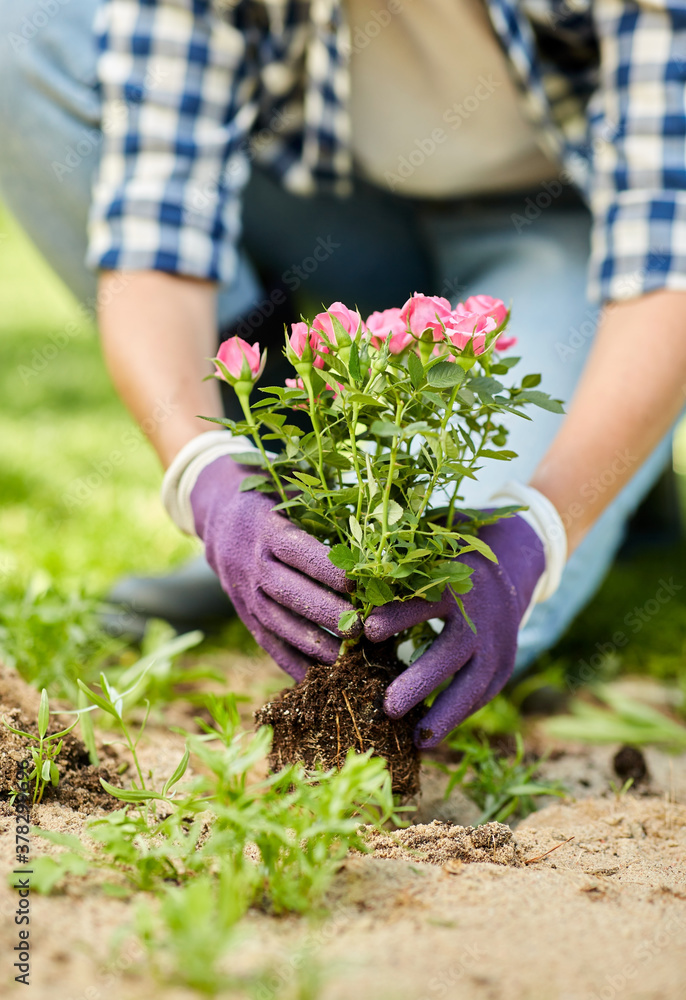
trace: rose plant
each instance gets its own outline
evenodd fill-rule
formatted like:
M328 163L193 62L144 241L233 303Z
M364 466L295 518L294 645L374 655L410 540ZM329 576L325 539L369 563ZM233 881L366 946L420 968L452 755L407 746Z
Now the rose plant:
M541 376L529 373L517 384L505 384L519 358L501 355L517 341L505 335L510 313L502 301L483 295L473 296L454 307L444 298L415 293L402 307L373 313L366 319L339 301L307 322L295 323L287 334L285 352L295 371L285 386L261 387L262 399L251 398L266 359L259 346L234 337L222 345L215 360L216 376L235 386L245 420L216 419L235 435L250 435L257 450L234 455L237 462L255 467L255 474L245 478L240 488L279 495L278 511L331 547L329 559L352 581L352 608L341 617L339 630L349 631L358 616L364 621L376 606L417 597L436 602L448 587L466 617L460 596L470 590L472 569L457 558L473 550L496 562L494 554L479 536L479 528L519 509L514 507L480 511L465 508L461 491L465 479L475 479L485 462L512 460L516 454L506 448L508 432L502 421L504 413L526 417L525 408L531 404L562 413L562 404L537 388ZM312 429L304 431L288 417L297 408L308 412Z

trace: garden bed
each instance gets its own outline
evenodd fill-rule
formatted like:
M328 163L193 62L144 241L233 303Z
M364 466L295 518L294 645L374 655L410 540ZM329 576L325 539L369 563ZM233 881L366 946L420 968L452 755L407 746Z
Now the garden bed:
M253 911L244 922L245 940L226 962L233 972L269 967L260 997L383 1000L417 1000L448 995L453 1000L526 1000L536 997L589 1000L612 988L626 1000L680 1000L683 994L683 955L686 942L686 807L683 796L685 757L668 758L654 750L646 754L651 777L637 793L612 793L614 747L588 748L557 743L543 773L550 776L575 775L584 783L575 788L577 800L549 805L511 829L496 824L469 831L476 807L456 789L447 801L442 798L443 776L428 766L422 766L423 798L418 819L432 825L387 835L371 834L372 855L350 855L341 866L325 898L327 913L319 923ZM151 978L148 959L132 939L124 939L120 958L112 959L108 941L132 917L132 902L96 892L93 878L73 877L59 894L49 897L32 896L32 997L36 1000L139 1000L152 994L170 1000L187 1000L200 995L179 985L158 984ZM45 829L83 835L87 819L101 807L56 796L34 808L34 821ZM158 723L152 725L142 755L145 766L166 774L177 760L183 741ZM19 707L25 719L36 718L37 694L4 671L0 677L0 711ZM278 680L277 670L264 658L240 673L250 690ZM5 805L0 815L2 870L13 868L12 820ZM12 953L15 925L6 918L0 936L3 955ZM9 916L17 899L3 883L0 887L0 911ZM55 850L33 838L32 851ZM180 722L178 704L172 721ZM245 704L246 718L254 706Z

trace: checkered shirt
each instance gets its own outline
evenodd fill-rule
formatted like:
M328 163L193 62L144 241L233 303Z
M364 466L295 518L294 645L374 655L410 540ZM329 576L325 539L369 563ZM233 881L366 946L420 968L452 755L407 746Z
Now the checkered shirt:
M98 75L103 104L103 151L94 184L89 227L88 264L103 269L154 269L229 283L235 272L241 197L253 160L267 168L291 191L303 194L324 190L347 194L353 173L349 108L350 34L338 0L102 0L94 26L99 47ZM486 0L493 28L506 55L527 116L534 123L542 146L560 161L561 177L576 183L588 200L594 219L588 293L596 301L626 299L659 288L686 289L686 0Z

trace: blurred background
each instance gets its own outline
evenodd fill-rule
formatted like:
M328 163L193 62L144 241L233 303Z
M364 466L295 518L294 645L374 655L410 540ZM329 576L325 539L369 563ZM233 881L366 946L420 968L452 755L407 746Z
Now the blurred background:
M116 397L104 369L93 324L0 205L0 655L37 683L57 669L56 661L87 674L105 657L127 658L126 642L110 640L98 627L98 602L116 578L130 572L164 571L198 549L171 525L159 501L160 470L155 456ZM601 591L558 646L537 665L539 671L554 668L573 678L592 657L595 670L611 675L621 672L650 674L664 680L679 680L686 652L686 546L675 515L686 507L686 424L682 423L674 447L675 476L664 480L651 508L643 513ZM662 581L673 578L666 604L654 599ZM235 624L225 640L245 646L247 638ZM628 640L620 645L612 638L619 630Z

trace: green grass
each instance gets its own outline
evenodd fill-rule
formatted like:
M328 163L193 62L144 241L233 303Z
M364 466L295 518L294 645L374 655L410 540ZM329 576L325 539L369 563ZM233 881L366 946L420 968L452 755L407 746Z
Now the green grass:
M95 328L80 312L78 305L6 214L0 209L0 249L0 585L5 596L21 594L38 570L48 574L62 593L81 588L93 595L101 594L116 576L127 571L160 569L183 558L193 547L169 522L158 498L160 471L156 458L115 395L102 362ZM124 461L108 470L107 463L115 450L123 453Z

